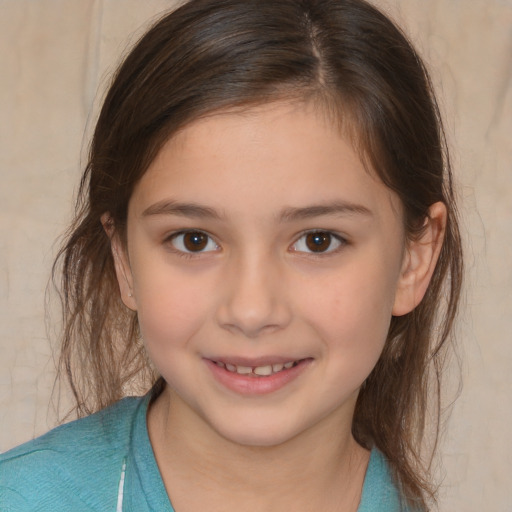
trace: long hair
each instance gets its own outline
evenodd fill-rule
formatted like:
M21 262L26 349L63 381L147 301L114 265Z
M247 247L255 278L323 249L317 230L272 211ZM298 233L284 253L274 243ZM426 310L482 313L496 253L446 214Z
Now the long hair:
M120 300L109 240L99 219L108 211L119 236L125 240L128 203L134 188L164 143L188 123L213 112L282 100L312 101L332 114L354 145L364 164L398 195L403 205L404 224L409 240L419 235L430 206L440 200L447 206L448 219L442 251L426 295L418 307L406 316L392 318L386 346L377 364L360 391L353 421L353 435L361 445L382 450L408 503L424 510L434 494L420 449L424 432L427 406L439 411L441 376L446 348L456 315L462 281L462 255L450 164L441 120L429 76L422 61L402 32L382 13L362 0L192 0L158 21L134 47L115 74L97 122L79 192L76 215L54 267L54 277L60 272L64 319L60 369L67 376L76 401L76 411L80 416L107 406L134 389L145 391L161 381L152 368L137 337L137 317ZM440 426L434 422L435 435Z

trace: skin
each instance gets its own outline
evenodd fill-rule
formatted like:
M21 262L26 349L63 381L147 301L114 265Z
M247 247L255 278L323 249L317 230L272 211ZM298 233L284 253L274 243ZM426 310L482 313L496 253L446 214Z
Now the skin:
M376 363L384 346L392 315L409 313L422 299L439 254L446 218L444 205L432 205L421 240L406 243L400 200L371 173L367 172L349 142L311 105L279 102L240 113L217 114L191 123L164 146L136 187L129 204L126 247L111 233L120 289L125 304L138 313L142 336L151 360L168 384L148 412L148 430L164 483L177 510L335 510L356 511L370 453L355 443L350 430L358 390ZM225 386L211 362L227 360L257 366L278 360L302 361L298 372L282 386L262 392L241 392ZM191 253L184 244L183 230L199 231L208 235L204 248ZM325 243L321 252L312 252L305 232L320 231Z

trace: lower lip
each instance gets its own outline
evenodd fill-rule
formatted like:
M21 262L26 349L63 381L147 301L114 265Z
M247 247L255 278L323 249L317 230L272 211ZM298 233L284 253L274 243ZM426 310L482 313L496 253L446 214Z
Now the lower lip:
M268 376L255 376L242 375L235 372L231 372L224 368L219 366L213 361L205 359L206 362L216 380L225 387L239 394L248 395L262 395L275 392L284 387L298 377L309 365L313 359L306 359L302 360L296 365L291 368L283 370Z

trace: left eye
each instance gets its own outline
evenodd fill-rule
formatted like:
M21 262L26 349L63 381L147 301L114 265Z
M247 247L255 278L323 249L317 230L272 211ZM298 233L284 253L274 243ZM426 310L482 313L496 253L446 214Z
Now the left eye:
M190 231L178 233L172 236L171 243L176 250L186 253L193 253L214 251L218 249L218 245L212 240L210 236L203 232L199 231Z
M315 253L328 253L337 249L343 244L343 240L339 237L328 231L313 231L303 234L293 245L291 249L298 252Z

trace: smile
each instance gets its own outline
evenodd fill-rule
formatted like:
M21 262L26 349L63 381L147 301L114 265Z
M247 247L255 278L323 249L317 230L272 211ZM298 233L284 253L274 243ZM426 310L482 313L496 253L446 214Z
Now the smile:
M301 361L291 361L284 363L279 363L257 366L246 366L236 365L219 361L215 361L216 365L229 371L229 372L236 373L240 375L260 377L267 377L291 368L297 365Z
M274 360L264 358L253 360L219 358L205 359L213 377L222 387L241 395L250 396L263 395L275 392L285 387L305 372L313 362L313 358L308 357L301 359L274 358Z

